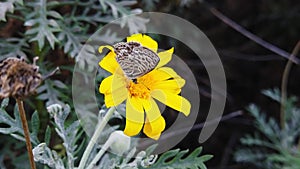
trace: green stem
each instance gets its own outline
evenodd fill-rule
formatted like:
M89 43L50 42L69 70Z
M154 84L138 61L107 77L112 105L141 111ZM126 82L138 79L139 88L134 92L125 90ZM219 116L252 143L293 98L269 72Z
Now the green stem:
M75 0L77 1L67 1L56 3L47 4L47 7L51 9L51 8L55 8L56 7L69 5L74 6L79 6L77 5L82 6L89 6L93 5L93 2L88 2L90 1L86 2L82 2L79 0Z
M106 142L100 150L92 161L86 169L92 169L97 163L106 151L110 145L111 145L114 140L110 140Z
M84 169L85 166L87 162L89 156L94 146L102 132L108 121L114 112L115 111L115 107L111 107L106 114L101 122L97 127L84 153L81 159L78 169Z
M36 169L36 168L33 155L32 151L32 147L30 139L30 135L28 126L25 112L24 108L23 101L17 98L16 99L16 100L18 107L20 115L20 116L22 122L22 126L24 131L24 135L26 142L26 146L29 158L29 162L30 162L31 169Z
M293 51L285 67L282 78L281 91L281 99L280 116L280 120L281 128L284 129L285 127L285 123L286 117L285 113L286 109L287 91L287 86L289 74L293 63L292 62L295 58L295 57L298 52L300 48L300 41L298 41L298 42L293 50Z

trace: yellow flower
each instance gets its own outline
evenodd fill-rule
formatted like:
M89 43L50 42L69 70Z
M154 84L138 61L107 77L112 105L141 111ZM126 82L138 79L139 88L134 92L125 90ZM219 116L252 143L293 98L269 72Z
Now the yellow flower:
M113 47L108 45L99 47L99 52L102 53L103 48L107 48L111 50L100 62L99 65L104 69L113 74L112 75L104 79L100 85L99 91L105 95L105 103L107 107L117 106L126 100L126 123L124 133L129 136L137 135L143 128L143 133L149 137L156 140L158 139L165 128L165 121L161 114L156 102L155 99L178 111L182 112L185 116L189 115L191 106L188 100L178 94L181 92L181 88L184 86L185 82L171 67L162 67L171 60L174 48L169 49L169 50L157 53L158 45L152 38L146 35L139 34L135 34L127 38L127 42L133 41L141 44L141 45L150 49L160 57L160 61L154 70L136 79L136 83L126 77L116 59L116 55Z

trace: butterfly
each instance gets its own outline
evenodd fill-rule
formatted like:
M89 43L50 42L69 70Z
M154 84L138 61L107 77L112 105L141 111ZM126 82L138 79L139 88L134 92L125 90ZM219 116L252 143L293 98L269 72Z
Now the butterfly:
M136 79L148 73L155 68L158 64L160 60L159 56L154 52L150 49L144 46L137 42L120 42L113 45L114 51L116 54L116 59L117 61L121 67L126 77L136 82Z
M42 80L42 76L39 72L39 67L35 65L36 58L34 61L34 65L26 63L24 58L15 58L11 57L0 61L0 98L9 97L11 96L15 98L22 98L34 93L35 89L38 87Z

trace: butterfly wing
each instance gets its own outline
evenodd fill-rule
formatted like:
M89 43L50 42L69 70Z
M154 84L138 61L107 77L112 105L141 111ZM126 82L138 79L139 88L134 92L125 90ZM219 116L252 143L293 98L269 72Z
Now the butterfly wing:
M148 73L156 67L160 60L158 55L150 49L140 45L141 44L134 42L123 43L121 44L124 45L123 48L116 51L117 56L117 60L125 74L129 79L135 79ZM119 48L114 48L117 49Z

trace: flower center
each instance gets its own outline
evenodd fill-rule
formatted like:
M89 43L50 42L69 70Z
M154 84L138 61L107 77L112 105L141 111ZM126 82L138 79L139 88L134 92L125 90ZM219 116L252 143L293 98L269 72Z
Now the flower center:
M130 81L127 87L128 91L129 91L130 97L137 97L143 99L148 99L150 96L150 92L149 90L144 84L138 83L137 84L131 81Z

